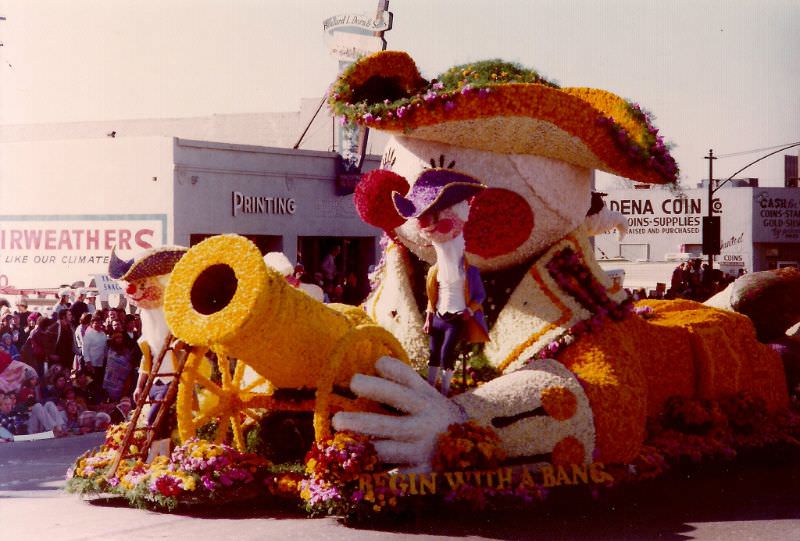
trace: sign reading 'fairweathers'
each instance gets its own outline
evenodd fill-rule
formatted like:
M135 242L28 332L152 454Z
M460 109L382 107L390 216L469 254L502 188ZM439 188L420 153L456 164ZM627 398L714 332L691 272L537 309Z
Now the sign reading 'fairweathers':
M166 239L166 215L136 215L24 216L0 216L0 275L8 285L21 288L45 288L80 280L86 280L88 276L107 272L111 250L115 248L120 252L131 255L164 244Z

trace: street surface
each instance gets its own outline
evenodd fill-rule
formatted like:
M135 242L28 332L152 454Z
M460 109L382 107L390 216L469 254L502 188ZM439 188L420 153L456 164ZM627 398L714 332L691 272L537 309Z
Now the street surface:
M348 527L331 518L309 519L289 505L282 508L259 506L222 508L179 514L168 514L132 509L117 500L83 501L62 491L65 472L76 456L102 442L102 433L58 439L0 444L0 540L39 541L189 539L193 541L258 540L372 540L487 539L512 540L524 539L559 540L711 540L800 541L800 463L790 462L743 467L719 468L682 479L661 480L618 492L597 502L587 496L555 497L543 505L523 512L482 513L437 509L361 527Z

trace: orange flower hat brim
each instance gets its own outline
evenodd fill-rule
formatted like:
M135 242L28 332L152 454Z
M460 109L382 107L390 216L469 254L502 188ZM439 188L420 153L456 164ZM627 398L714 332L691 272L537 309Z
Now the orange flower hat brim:
M496 60L455 67L430 82L423 79L412 59L404 52L384 51L360 59L346 70L332 87L329 103L334 114L358 125L415 138L499 153L540 155L584 167L596 169L642 182L661 184L677 182L678 167L646 113L640 108L607 91L587 88L560 88L540 77L536 72Z

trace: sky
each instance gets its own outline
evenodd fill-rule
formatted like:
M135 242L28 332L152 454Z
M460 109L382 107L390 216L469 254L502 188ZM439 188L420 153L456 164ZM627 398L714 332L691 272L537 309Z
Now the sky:
M708 175L708 150L715 150L714 178L723 178L778 147L800 141L800 1L782 0L390 0L389 10L394 14L394 28L385 34L389 49L408 51L427 79L456 64L497 57L533 68L563 86L585 86L605 89L637 102L653 114L681 169L681 183L690 188ZM300 98L320 97L335 77L339 64L326 50L322 21L335 14L374 13L379 0L13 0L0 0L0 77L0 124L17 124L195 116L299 110ZM737 175L759 177L763 186L783 185L783 153L779 153ZM797 155L799 146L786 152Z

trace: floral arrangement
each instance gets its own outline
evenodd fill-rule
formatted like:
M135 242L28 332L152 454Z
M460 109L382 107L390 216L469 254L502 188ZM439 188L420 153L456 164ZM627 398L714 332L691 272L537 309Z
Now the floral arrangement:
M763 400L746 393L737 393L718 400L705 400L687 397L670 397L662 415L651 418L648 424L648 437L639 455L627 465L612 465L614 479L620 482L642 481L660 476L672 470L704 464L714 460L728 461L752 454L762 460L766 449L771 448L784 455L787 450L800 451L800 414L790 408L779 415L770 415Z
M441 128L442 123L505 115L505 130L515 131L518 137L488 137L484 134L461 134L469 143L462 145L480 148L490 144L500 152L525 153L533 145L540 154L569 162L591 160L588 156L577 158L578 147L569 148L568 136L578 136L594 156L597 168L646 182L673 183L678 178L678 167L652 123L653 117L640 107L608 92L585 88L562 88L544 78L537 72L512 63L494 60L456 66L429 82L422 78L413 60L403 52L382 52L363 58L349 67L334 84L330 92L329 105L333 114L349 122L396 133L414 131L445 143L456 135ZM535 141L540 138L522 136L525 131L540 132L545 128L536 121L544 121L565 131L565 138L549 133L549 142Z
M124 496L132 504L139 507L153 507L171 511L181 504L237 501L268 492L266 479L271 465L267 460L255 455L240 452L229 446L193 439L176 448L170 456L157 456L148 464L135 460L123 460L112 478L106 478L108 469L116 454L116 449L104 447L79 457L74 466L68 473L67 490L78 494L105 493Z
M498 436L492 428L481 426L473 421L463 423L450 425L446 433L439 436L432 464L434 471L441 472L471 470L494 470L507 458ZM457 484L445 492L443 500L446 504L482 511L493 508L504 508L524 506L543 500L546 496L546 491L541 485L520 483L501 488L490 486L482 486L467 482Z
M306 510L313 515L339 515L346 516L355 512L357 508L363 504L371 505L373 511L380 511L385 505L396 505L396 498L387 496L389 491L373 490L371 494L358 491L357 480L359 475L375 471L378 463L377 452L366 437L347 432L339 432L331 438L315 443L306 457L306 478L299 483L300 495L305 504Z
M104 447L112 450L117 449L122 445L125 435L129 426L128 422L121 423L109 426L106 431L105 440L103 444ZM135 454L139 450L146 441L146 430L137 428L134 432L130 444L130 451Z
M464 423L450 425L445 433L441 434L437 439L436 450L432 462L433 470L438 471L448 471L470 469L494 469L506 458L506 454L500 446L500 439L491 427L482 427L472 420Z
M363 175L356 187L354 199L356 210L363 221L381 228L390 236L394 236L394 229L403 224L405 220L396 210L392 203L391 193L395 191L404 195L408 190L409 186L407 179L387 169L377 169Z

